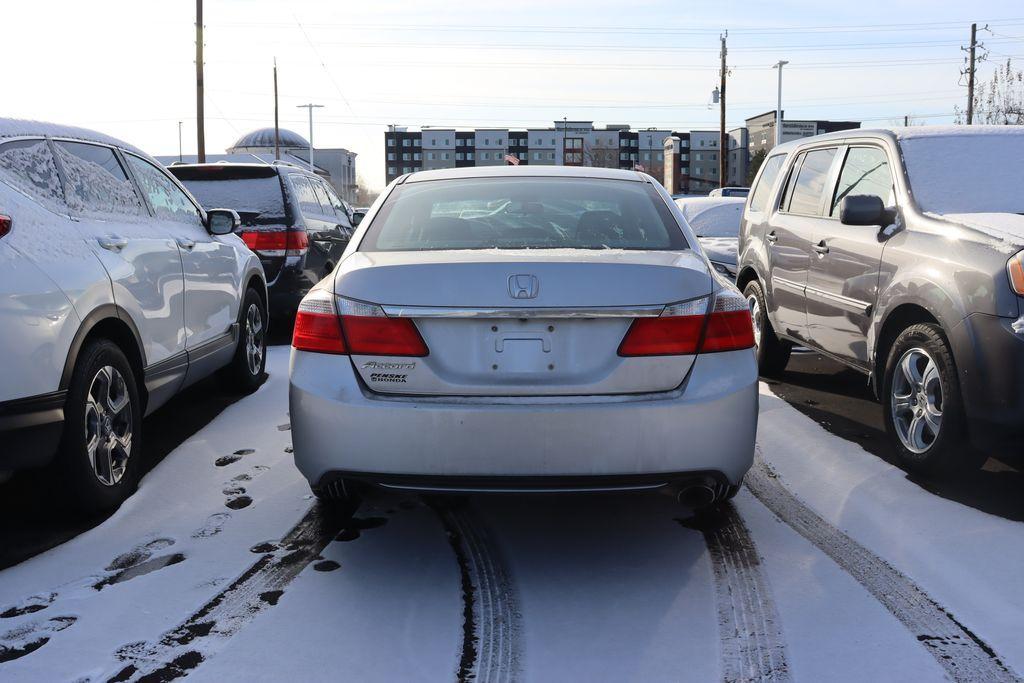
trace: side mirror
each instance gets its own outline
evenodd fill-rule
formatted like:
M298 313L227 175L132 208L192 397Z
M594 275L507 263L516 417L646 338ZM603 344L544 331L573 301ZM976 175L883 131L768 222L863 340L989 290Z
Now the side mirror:
M881 198L873 195L850 195L841 200L839 211L840 222L845 225L886 227L895 221L895 211L886 208Z
M351 220L353 227L358 227L365 215L363 212L354 212Z
M207 220L206 218L208 232L213 235L225 235L234 232L240 225L240 216L235 210L218 208L207 211Z

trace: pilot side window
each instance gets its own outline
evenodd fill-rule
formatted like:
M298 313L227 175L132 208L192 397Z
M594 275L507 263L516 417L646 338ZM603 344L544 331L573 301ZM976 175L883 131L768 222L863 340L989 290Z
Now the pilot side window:
M880 197L886 206L893 206L895 202L893 180L885 151L875 147L856 147L849 149L832 202L830 216L838 217L840 203L844 197L857 195L871 195Z
M809 151L802 154L795 167L794 177L790 181L790 185L782 207L783 212L815 216L820 215L822 198L833 160L837 152L837 148L829 148Z
M768 158L764 161L763 170L758 181L751 194L748 210L754 212L762 212L766 207L769 195L782 168L786 155L784 154L779 154Z

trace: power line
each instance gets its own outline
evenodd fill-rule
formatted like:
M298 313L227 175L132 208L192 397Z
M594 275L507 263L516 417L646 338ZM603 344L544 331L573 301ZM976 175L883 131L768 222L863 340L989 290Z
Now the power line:
M317 28L378 29L393 31L480 31L512 33L535 33L588 34L593 33L659 35L704 35L713 36L721 31L717 28L693 28L654 26L549 26L489 24L427 24L307 22L306 26ZM751 35L782 35L825 32L844 33L955 30L971 21L1009 25L1024 24L1024 17L998 19L900 23L852 25L800 26L783 26L752 28L729 28L734 34ZM225 27L261 27L274 28L292 26L283 22L225 22L218 25Z

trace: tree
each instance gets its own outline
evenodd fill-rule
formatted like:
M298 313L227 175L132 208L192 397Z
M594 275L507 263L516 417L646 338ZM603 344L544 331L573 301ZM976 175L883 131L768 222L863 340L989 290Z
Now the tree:
M361 177L357 185L354 205L360 207L366 207L370 206L380 193L380 190L372 189L365 184Z
M1012 60L1008 58L1005 64L998 67L989 81L979 83L976 87L974 95L974 123L998 125L1024 125L1024 71L1013 67ZM965 123L965 112L956 106L956 123Z
M767 151L764 149L758 149L750 158L746 180L746 185L750 187L767 155Z

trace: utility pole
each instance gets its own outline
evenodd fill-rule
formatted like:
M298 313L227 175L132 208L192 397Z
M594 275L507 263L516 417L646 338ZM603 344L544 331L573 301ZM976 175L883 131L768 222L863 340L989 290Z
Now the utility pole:
M969 52L968 81L968 97L966 119L967 125L972 125L973 121L974 105L975 74L976 68L976 49L977 45L976 36L977 27L976 23L972 23L971 28L971 34Z
M728 157L728 137L726 129L726 93L727 69L726 63L727 51L726 39L728 35L727 31L721 35L721 54L719 103L720 107L720 142L719 165L719 187L725 187L727 183Z
M198 163L205 163L206 159L205 150L204 99L204 77L203 54L203 0L196 0L196 64L197 114L197 129Z
M776 119L775 146L782 144L783 115L782 104L782 68L790 62L781 59L773 68L778 68L778 91L777 100Z
M904 117L904 127L908 127L909 125L909 117L910 116L906 115Z
M309 103L310 104L297 105L298 108L307 108L309 115L309 170L314 173L314 158L313 135L313 108L322 108L324 105Z
M182 145L182 121L178 121L178 131L179 153L179 163L183 162Z
M274 128L275 150L275 161L280 160L280 146L279 123L278 81L277 73L276 56L273 65L273 78L274 100Z
M562 161L562 166L566 165L565 162L565 151L567 128L567 117L563 115L563 138Z

